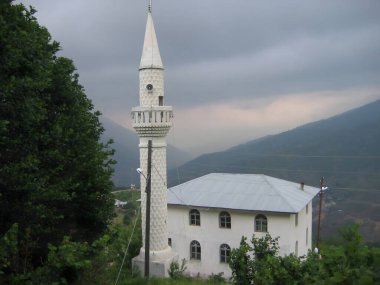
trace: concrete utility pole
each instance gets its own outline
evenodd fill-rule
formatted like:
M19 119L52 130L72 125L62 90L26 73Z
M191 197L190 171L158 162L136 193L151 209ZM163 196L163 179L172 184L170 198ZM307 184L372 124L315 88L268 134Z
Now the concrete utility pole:
M148 154L147 171L146 192L146 214L145 245L145 267L144 276L149 279L149 265L150 243L150 219L151 197L151 170L152 162L151 164L152 150L152 140L148 140Z
M317 236L316 247L318 250L319 251L320 232L321 215L322 209L323 191L324 181L324 177L321 177L320 182L319 202L319 210L318 219Z

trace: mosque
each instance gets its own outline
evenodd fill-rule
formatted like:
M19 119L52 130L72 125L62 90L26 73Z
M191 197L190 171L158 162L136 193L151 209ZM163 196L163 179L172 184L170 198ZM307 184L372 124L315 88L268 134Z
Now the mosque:
M166 137L172 125L173 115L173 108L164 104L164 69L160 54L152 16L151 5L149 7L143 49L139 69L139 96L140 106L133 108L131 113L133 126L139 137L140 156L142 227L143 245L138 256L133 259L133 264L142 274L146 269L151 276L167 277L170 264L174 261L186 260L186 275L206 277L223 272L223 277L228 279L231 275L228 260L231 249L238 247L242 236L250 239L253 235L260 237L268 233L273 237L279 237L280 255L294 254L300 256L306 254L312 245L312 200L319 192L318 188L279 179L260 174L240 174L212 173L167 189ZM150 178L150 206L147 213L146 204L147 200L146 185ZM150 238L146 240L146 214L150 216L149 230ZM149 258L149 269L144 268L145 258ZM148 168L148 159L153 167L153 171ZM149 252L145 252L146 241L149 245Z

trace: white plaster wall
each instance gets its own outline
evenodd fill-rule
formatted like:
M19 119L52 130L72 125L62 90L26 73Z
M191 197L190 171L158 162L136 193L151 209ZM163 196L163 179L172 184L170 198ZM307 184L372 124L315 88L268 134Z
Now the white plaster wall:
M312 245L312 204L310 201L308 204L308 211L306 211L306 205L298 214L298 226L295 225L295 214L291 215L293 225L294 237L292 248L293 246L292 252L296 253L296 241L298 241L298 256L302 256L307 254L310 249L311 251ZM308 230L308 234L306 234L307 228Z
M159 106L159 96L164 96L164 69L152 68L150 69L144 69L140 70L139 75L139 90L140 106L142 107ZM153 90L149 92L146 88L146 84L153 84Z
M194 276L200 275L206 277L214 273L224 272L224 277L227 278L231 277L231 271L228 264L220 263L220 245L224 243L228 244L232 248L238 248L242 236L246 236L249 241L254 233L256 237L263 237L266 233L254 232L255 218L256 214L264 214L268 220L268 231L272 237L280 236L279 242L280 250L280 255L288 255L295 252L295 241L298 240L298 249L299 255L306 254L311 244L311 203L309 203L309 210L307 216L304 208L299 215L299 222L297 228L295 225L295 215L291 214L273 213L264 213L233 211L228 211L231 216L231 229L219 228L219 213L223 210L217 209L193 208L199 210L201 217L201 226L195 226L189 225L189 212L191 208L180 206L168 205L168 223L169 237L172 241L172 249L179 254L179 259L187 259L187 273ZM201 261L195 260L190 260L190 244L192 240L197 240L201 246ZM306 245L306 225L309 224L309 237L308 248Z

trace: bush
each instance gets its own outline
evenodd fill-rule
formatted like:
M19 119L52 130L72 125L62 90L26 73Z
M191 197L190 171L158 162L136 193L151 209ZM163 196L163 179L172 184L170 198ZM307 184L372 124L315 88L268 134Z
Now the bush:
M214 274L212 273L209 277L209 281L210 281L214 284L219 284L224 282L226 280L222 277L224 274L224 272L219 272L218 274Z
M178 262L179 261L172 261L169 268L168 273L171 279L180 279L184 277L184 271L187 269L186 264L186 260L184 259L183 258L180 266Z

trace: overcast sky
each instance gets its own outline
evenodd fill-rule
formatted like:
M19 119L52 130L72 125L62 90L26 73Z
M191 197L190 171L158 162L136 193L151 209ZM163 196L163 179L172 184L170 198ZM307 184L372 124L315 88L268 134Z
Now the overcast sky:
M165 67L165 104L173 106L175 114L174 126L169 135L169 142L184 150L197 154L204 152L218 151L265 135L278 133L312 121L329 117L380 98L380 0L337 1L331 0L300 1L280 0L276 1L228 0L153 0L153 16L162 59ZM147 13L147 0L26 0L18 1L36 8L38 22L47 27L55 40L61 43L62 55L73 59L80 75L80 81L97 109L119 124L131 128L130 113L131 108L138 105L138 68L142 49Z

